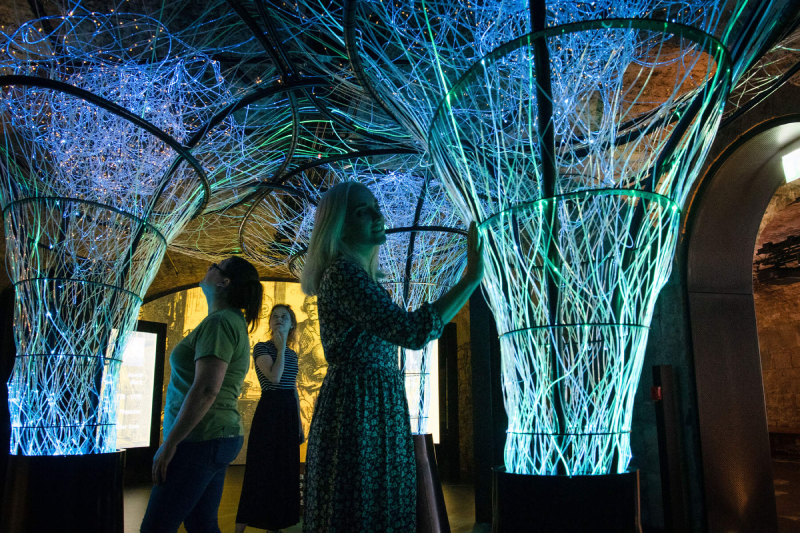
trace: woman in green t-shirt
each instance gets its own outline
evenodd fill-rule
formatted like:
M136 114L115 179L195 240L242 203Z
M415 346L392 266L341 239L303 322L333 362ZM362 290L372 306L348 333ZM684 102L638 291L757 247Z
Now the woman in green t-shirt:
M164 414L163 443L155 454L152 471L154 486L141 527L141 533L176 532L182 522L188 532L219 532L217 517L227 466L237 455L243 444L243 429L237 406L243 380L249 368L249 347L248 328L256 329L262 303L263 289L254 266L242 258L230 257L217 264L212 264L200 284L208 302L208 316L172 350L170 357L171 371Z

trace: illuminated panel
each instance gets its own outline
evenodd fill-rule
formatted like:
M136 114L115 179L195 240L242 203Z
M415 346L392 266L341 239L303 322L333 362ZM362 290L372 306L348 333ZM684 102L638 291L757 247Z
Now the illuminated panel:
M440 442L438 361L438 347L439 343L438 339L429 343L421 350L412 350L399 348L399 358L402 365L404 354L405 360L404 373L406 394L408 402L412 433L417 434L423 434L432 433L435 444Z
M800 178L800 149L797 149L781 157L786 181L788 183Z
M117 417L117 447L123 449L150 446L156 356L157 334L142 332L132 332L124 352L120 368L117 395L118 400Z

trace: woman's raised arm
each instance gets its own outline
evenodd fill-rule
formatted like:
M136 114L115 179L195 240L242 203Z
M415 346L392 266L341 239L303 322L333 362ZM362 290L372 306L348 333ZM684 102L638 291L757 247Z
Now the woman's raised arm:
M458 312L467 302L473 291L479 286L484 273L483 242L479 233L475 221L470 224L468 235L467 265L464 275L459 282L432 304L441 317L443 323L446 324L452 320Z

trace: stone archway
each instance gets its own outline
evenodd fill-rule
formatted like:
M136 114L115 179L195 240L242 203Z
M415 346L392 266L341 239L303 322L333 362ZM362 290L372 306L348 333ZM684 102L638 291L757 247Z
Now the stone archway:
M800 145L800 113L770 119L747 130L725 146L710 166L690 215L686 259L686 285L696 386L707 522L709 531L763 532L777 531L777 521L752 282L753 250L760 222L771 198L784 180L780 156L795 145Z

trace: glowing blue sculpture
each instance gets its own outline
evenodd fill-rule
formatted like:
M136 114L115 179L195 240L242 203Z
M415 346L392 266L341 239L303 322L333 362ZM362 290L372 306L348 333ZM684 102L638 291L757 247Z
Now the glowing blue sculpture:
M730 71L725 50L710 38L682 29L671 43L656 24L602 21L546 30L517 40L485 57L454 86L434 120L430 134L432 153L442 176L456 177L448 183L462 210L480 221L488 243L486 288L502 339L504 395L509 424L504 463L510 472L532 474L597 474L626 471L630 456L629 438L632 409L655 299L668 276L678 231L680 208L712 139L727 91ZM659 64L672 64L657 55L629 56L622 62L607 52L613 48L633 52L649 41L662 38L680 54L682 67L675 90L657 106L622 96L653 91L646 80L657 80ZM636 122L643 134L624 139L626 122ZM507 107L484 112L486 101L509 99ZM477 144L486 134L489 116L495 118L489 143ZM544 61L562 67L543 74L536 63ZM544 75L552 78L552 90L542 89ZM536 46L546 47L552 56L542 56ZM686 102L700 102L687 111ZM553 129L542 132L542 123Z
M420 145L426 146L441 178L463 218L477 220L487 240L487 275L484 283L501 337L504 395L509 424L505 458L507 471L520 474L600 474L625 471L630 458L629 437L633 396L637 386L654 302L670 271L681 209L715 133L728 93L772 35L783 4L768 2L574 1L492 2L364 1L309 3L308 10L347 57L354 76ZM349 73L343 68L332 73L345 79Z
M26 455L60 455L110 452L115 450L116 388L120 359L146 290L157 271L167 245L184 224L208 202L209 183L199 163L180 143L209 120L230 99L215 62L172 39L160 23L139 15L120 14L111 16L59 17L24 24L0 46L3 55L0 106L5 139L2 149L0 199L3 211L9 271L16 293L14 333L17 351L13 373L8 383L11 418L11 453Z

